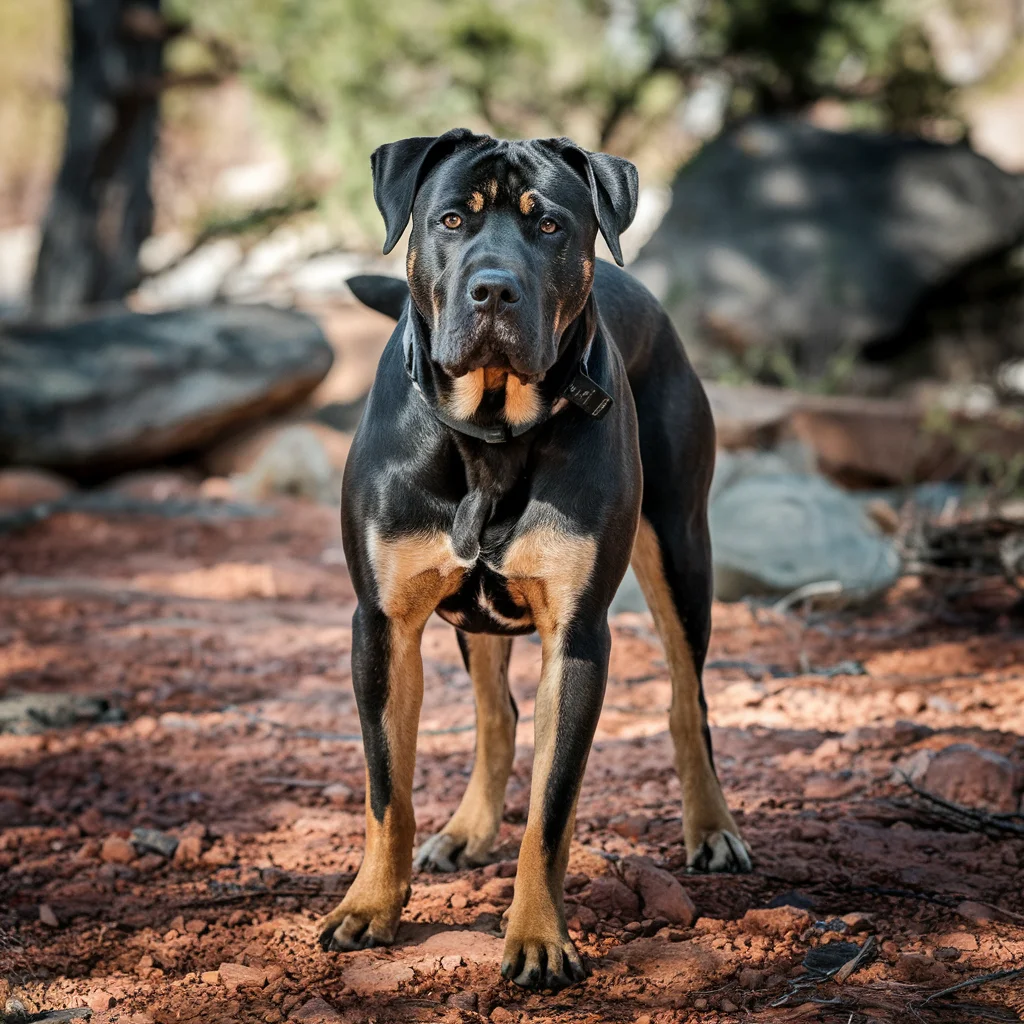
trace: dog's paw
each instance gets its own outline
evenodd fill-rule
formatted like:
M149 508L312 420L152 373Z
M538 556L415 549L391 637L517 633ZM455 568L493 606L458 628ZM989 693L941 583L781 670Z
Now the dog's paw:
M376 915L345 909L342 903L320 921L318 945L326 952L344 952L390 945L394 942L401 912Z
M451 872L481 866L489 862L488 855L474 855L470 845L465 838L442 832L428 838L419 848L414 857L414 868L418 871L441 872Z
M574 944L568 939L549 941L539 938L518 938L507 936L501 972L503 977L519 986L529 989L557 991L584 980L588 972Z
M688 857L687 871L691 873L748 873L753 869L748 846L738 835L726 830L710 832L693 853Z
M323 921L320 927L319 943L324 952L344 952L389 945L394 941L394 933L388 929L375 928L373 922L357 914L348 914L336 925L330 916Z

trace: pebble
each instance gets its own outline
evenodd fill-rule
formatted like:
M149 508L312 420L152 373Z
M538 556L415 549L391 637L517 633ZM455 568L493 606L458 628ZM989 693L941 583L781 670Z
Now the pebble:
M233 991L240 987L249 987L262 988L267 979L265 970L229 962L225 962L220 965L218 972L220 982L229 991Z
M344 1018L322 998L316 997L303 1004L302 1007L292 1013L289 1019L304 1024L342 1024Z
M110 835L103 842L100 852L101 859L107 864L128 864L135 860L136 855L135 848L127 839L117 835Z
M166 858L173 858L179 844L178 839L157 829L140 827L134 829L131 834L131 841L140 849L156 853Z
M335 805L348 805L356 802L357 796L351 787L342 782L338 782L325 787L322 792L323 796Z
M93 1011L98 1013L106 1011L114 1007L117 1001L115 997L109 992L103 989L93 989L88 995L86 999L86 1005Z
M649 921L660 917L665 923L687 927L692 924L696 916L695 906L684 888L672 874L660 868L648 858L639 856L630 856L623 859L622 866L624 881L639 895L642 905L642 912Z
M1013 813L1018 809L1020 787L1024 787L1024 776L1020 777L1012 761L994 752L968 744L954 744L938 752L931 761L921 781L922 787L947 800L963 805L1003 813Z
M199 862L202 848L201 839L197 836L185 836L179 842L173 856L173 862L176 867L186 868L194 866Z
M448 1000L448 1004L454 1008L470 1012L476 1012L478 1005L478 993L467 991L453 993Z
M805 910L785 906L782 907L748 910L740 923L744 931L755 934L763 934L781 938L791 933L799 933L814 924L814 917Z
M59 922L56 915L51 907L47 904L41 904L38 910L38 916L41 923L50 928L59 928Z
M619 835L631 839L638 839L646 833L649 827L649 820L646 816L639 814L633 814L615 818L609 822L609 827Z

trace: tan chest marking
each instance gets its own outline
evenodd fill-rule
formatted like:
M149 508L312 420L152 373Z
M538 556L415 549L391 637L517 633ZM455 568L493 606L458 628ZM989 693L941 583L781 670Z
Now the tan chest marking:
M469 563L455 556L449 535L439 531L411 534L394 539L384 539L371 527L368 546L381 608L391 619L425 621L438 603L458 590Z
M483 369L477 369L454 379L450 396L448 402L452 415L459 419L469 419L475 412L481 403L485 388L485 378Z
M489 368L474 370L453 380L451 393L447 403L453 416L459 419L469 419L479 407L486 390L494 391L504 389L505 393L503 413L508 424L516 426L534 421L541 412L541 397L536 385L520 383L519 379L503 370Z
M572 618L580 594L589 581L596 557L597 547L594 538L571 534L555 525L543 525L513 540L506 553L501 571L508 581L508 590L517 603L529 606L541 637L556 635Z
M534 384L524 384L516 377L509 375L507 379L504 408L505 419L514 426L531 422L537 418L541 410L541 401L540 392Z

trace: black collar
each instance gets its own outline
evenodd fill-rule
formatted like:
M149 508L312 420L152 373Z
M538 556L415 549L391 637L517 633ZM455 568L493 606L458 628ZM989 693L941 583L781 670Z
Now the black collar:
M552 418L563 406L562 399L577 406L594 419L601 419L613 404L612 398L588 375L587 366L598 324L595 299L591 294L580 318L568 329L584 331L581 354L571 360L563 374L564 380L555 388L553 397L540 417L528 423L516 425L498 424L488 427L449 416L441 407L432 375L427 364L429 360L425 323L410 298L405 310L403 333L404 365L413 387L436 420L455 431L491 444L505 443L524 434ZM581 348L578 341L573 347Z

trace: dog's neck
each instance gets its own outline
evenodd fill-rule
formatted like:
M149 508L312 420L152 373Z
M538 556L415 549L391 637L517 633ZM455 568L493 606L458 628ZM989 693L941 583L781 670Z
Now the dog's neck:
M460 414L457 401L452 401L457 389L455 381L430 359L429 327L411 299L407 302L401 325L406 371L414 387L438 421L460 434L492 444L510 441L527 433L556 415L571 403L597 419L603 416L611 404L611 399L596 382L588 376L588 362L595 343L599 321L595 297L591 291L582 312L565 331L558 360L539 382L529 387L536 388L538 400L534 399L528 414L510 421L504 389L515 386L511 375L506 378L500 403L489 399L486 391L475 401L469 415ZM482 389L484 373L479 383Z

